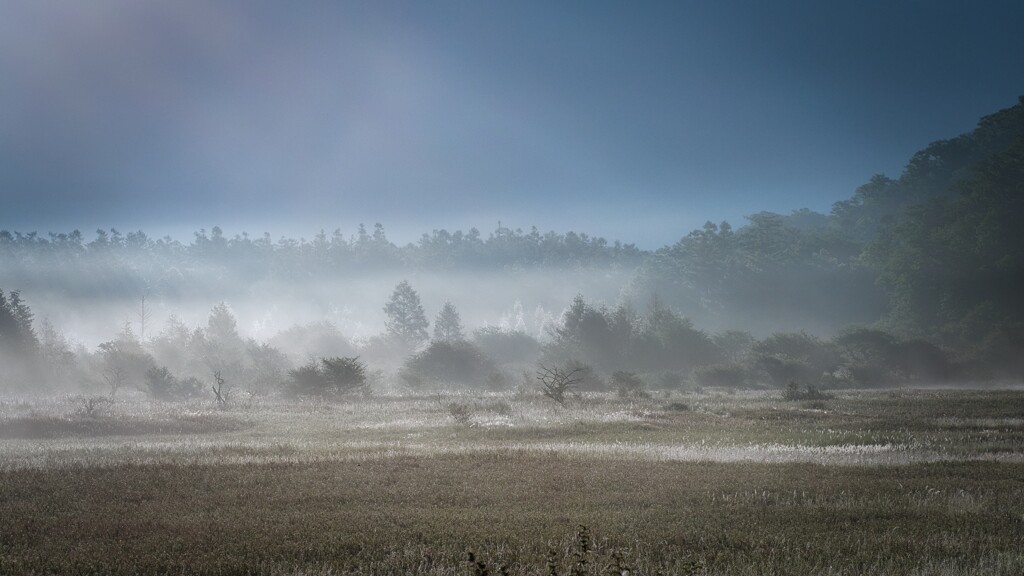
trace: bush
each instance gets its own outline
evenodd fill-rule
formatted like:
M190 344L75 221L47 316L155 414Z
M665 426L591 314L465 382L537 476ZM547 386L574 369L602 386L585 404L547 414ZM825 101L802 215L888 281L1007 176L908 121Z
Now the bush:
M409 359L403 368L401 376L406 383L414 387L445 386L455 385L480 388L491 383L488 377L497 372L493 362L474 345L464 341L447 342L435 341L425 350Z
M314 359L300 367L289 371L289 380L286 385L286 390L297 396L312 396L324 398L336 398L355 393L368 393L366 365L356 357L335 357L331 358Z
M497 327L485 327L474 332L473 340L477 347L488 357L503 365L514 364L533 364L541 355L541 345L537 340L524 332L503 330Z
M789 401L812 400L823 400L830 399L831 396L822 392L812 385L808 385L802 390L797 382L791 380L787 385L783 393L783 399Z
M785 382L795 381L807 383L820 381L822 373L804 361L790 358L771 356L760 356L755 363L756 369L767 379L769 383L778 386Z
M810 384L820 382L822 374L832 372L841 364L842 358L834 346L802 332L800 333L776 333L755 345L753 349L756 368L772 383L779 386L791 380Z
M610 388L609 383L604 380L591 366L577 360L571 360L563 367L567 371L575 371L578 382L576 386L576 390L582 392L591 392L608 391Z
M575 391L582 379L580 368L571 368L549 367L539 363L536 378L541 383L541 393L546 397L554 401L563 407L567 400L567 395Z
M624 398L648 398L649 396L645 390L645 386L643 381L638 376L630 372L618 371L613 374L612 379L619 397Z
M916 381L936 382L949 380L954 374L953 364L945 351L931 343L921 340L911 340L901 344L896 354L898 368L906 378ZM1014 356L1019 359L1019 353L1015 352Z
M653 377L661 390L677 390L681 389L686 381L686 378L681 373L673 371L664 371L655 374Z
M198 397L202 394L204 387L200 381L193 377L182 379L176 378L165 366L149 368L145 375L146 390L153 398L161 400L185 400Z
M485 388L490 391L504 391L511 388L511 382L508 376L503 371L497 371L489 374L486 379Z
M737 388L745 386L748 380L746 370L743 366L736 364L715 364L694 369L691 377L694 383L703 387L722 387Z
M317 357L343 357L355 354L355 349L334 324L326 321L322 321L299 326L294 326L275 335L268 343L269 347L277 350L289 357L294 361L298 361L310 355Z
M448 413L457 424L465 426L472 424L472 409L468 404L458 403L450 403L447 407Z

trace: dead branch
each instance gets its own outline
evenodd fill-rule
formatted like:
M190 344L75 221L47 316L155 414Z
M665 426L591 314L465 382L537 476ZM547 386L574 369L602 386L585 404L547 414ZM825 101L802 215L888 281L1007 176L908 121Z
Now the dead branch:
M544 396L549 398L564 407L566 400L566 395L572 391L584 379L580 374L583 370L580 368L569 370L557 367L548 367L540 364L536 376L537 380L541 382L541 391Z

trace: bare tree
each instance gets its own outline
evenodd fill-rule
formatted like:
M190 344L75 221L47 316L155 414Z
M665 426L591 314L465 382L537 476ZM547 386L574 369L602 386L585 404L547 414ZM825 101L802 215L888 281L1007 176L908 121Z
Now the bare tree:
M101 406L112 404L112 399L101 396L90 396L92 397L79 398L80 406L78 414L87 418L93 418L98 416L100 411Z
M139 319L140 329L139 340L145 342L145 334L147 322L151 319L152 315L151 310L147 306L145 293L142 293L141 300L140 309L137 315Z
M105 369L103 373L103 378L107 385L110 391L110 398L113 400L119 390L125 386L127 378L125 370L122 366L114 365Z
M223 407L227 406L229 398L229 390L224 389L225 380L222 378L220 370L213 373L216 383L212 387L218 406Z
M537 380L540 381L542 386L541 391L543 395L558 403L559 405L564 406L566 401L566 395L572 391L583 379L580 375L582 368L576 368L569 370L557 367L547 367L540 363L536 376Z

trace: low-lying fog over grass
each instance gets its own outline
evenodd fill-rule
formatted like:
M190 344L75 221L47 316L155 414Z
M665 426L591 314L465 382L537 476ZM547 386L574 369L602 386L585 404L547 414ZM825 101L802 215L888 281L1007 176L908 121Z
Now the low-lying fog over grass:
M227 387L253 394L303 395L296 370L333 358L360 358L362 382L376 393L450 388L508 390L539 368L573 371L587 390L678 388L689 386L842 388L986 381L1019 382L1022 376L1020 272L1024 267L1016 221L1022 166L1022 103L983 118L974 132L931 144L913 157L898 180L877 175L825 215L809 210L752 213L742 225L710 222L657 251L581 233L512 229L500 225L492 232L434 230L403 246L390 241L383 225L317 233L309 240L200 229L189 242L100 229L92 238L78 231L46 233L0 231L3 353L9 358L0 371L5 394L81 393L125 387L185 398L222 376Z
M1019 226L1006 216L1024 174L1021 104L984 118L976 131L917 154L899 180L876 177L826 215L807 210L752 214L742 226L708 223L671 245L654 251L583 234L499 228L488 234L436 230L403 247L389 241L383 226L298 240L200 230L190 242L108 230L46 234L0 231L0 539L0 573L209 574L466 573L551 574L1021 574L1024 515L1024 410Z
M781 463L802 462L830 465L903 465L926 462L989 461L1024 463L1024 452L1019 451L1024 434L1020 391L914 391L896 394L853 392L823 401L786 401L777 393L665 392L656 398L625 399L609 394L585 393L561 406L529 393L472 395L439 393L431 397L393 396L340 403L267 401L253 398L220 410L206 402L172 403L148 401L142 398L97 402L97 397L69 397L57 400L9 402L0 407L0 438L6 439L0 455L4 469L100 466L139 463L302 463L395 456L490 453L558 454L583 459ZM944 411L957 408L959 402L977 406L963 417L943 417Z
M1024 9L1014 3L828 2L343 2L0 1L0 575L317 576L400 574L554 576L948 576L1024 574L1024 156Z

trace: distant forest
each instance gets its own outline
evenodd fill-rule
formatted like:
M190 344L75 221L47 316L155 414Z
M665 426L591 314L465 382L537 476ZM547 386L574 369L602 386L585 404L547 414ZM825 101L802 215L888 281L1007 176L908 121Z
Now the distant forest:
M559 322L565 331L567 314L583 315L588 306L611 319L614 310L664 309L699 330L740 330L767 337L774 333L808 333L830 338L864 329L902 341L921 341L945 351L977 378L1024 377L1024 225L1024 96L1017 105L982 118L972 132L932 143L914 155L898 179L875 175L848 199L835 203L829 215L803 209L787 214L764 212L750 215L742 226L711 222L654 252L578 232L557 233L499 227L490 233L436 230L403 247L390 242L381 223L349 234L321 231L307 240L243 234L227 237L219 227L198 231L188 244L168 237L153 239L141 231L99 230L90 238L79 232L42 234L0 230L0 289L19 291L18 306L34 305L33 294L65 292L80 297L136 299L141 293L167 300L202 297L231 302L255 285L345 282L387 271L398 276L455 272L492 274L505 283L530 273L548 283L580 282L577 291L588 294L591 286L605 285L602 294L615 293L616 299L589 304L582 299L569 303Z

